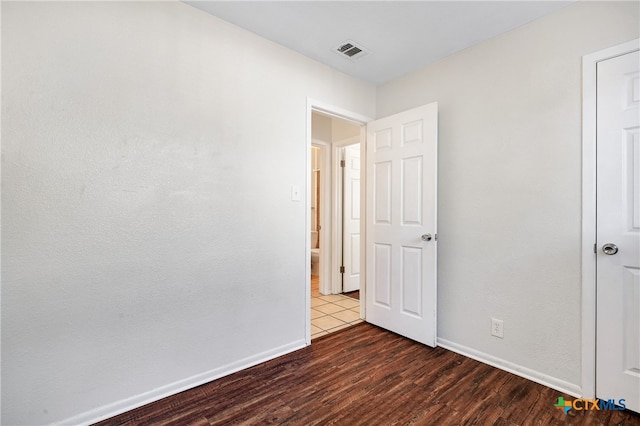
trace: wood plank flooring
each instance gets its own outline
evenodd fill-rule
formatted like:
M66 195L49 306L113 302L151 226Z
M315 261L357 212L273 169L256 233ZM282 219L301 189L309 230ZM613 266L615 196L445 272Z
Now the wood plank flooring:
M570 411L567 415L553 406L560 395L569 400L575 399L551 389L441 348L432 349L366 323L362 323L315 340L312 345L303 349L98 423L102 425L188 425L192 426L273 424L286 425L549 425L561 424L582 425L640 425L640 416L628 411Z
M359 290L357 290L355 291L343 293L345 296L353 298L357 300L359 300L360 299L359 294Z

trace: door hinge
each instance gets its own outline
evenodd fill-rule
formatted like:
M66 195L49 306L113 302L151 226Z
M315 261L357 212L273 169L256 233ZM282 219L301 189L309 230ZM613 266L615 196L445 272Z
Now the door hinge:
M340 167L344 168L345 166L346 168L346 161L344 160L340 160Z
M345 273L345 268L344 266L340 266L339 271L341 273Z
M594 255L595 254L597 254L597 243L594 243L593 248Z

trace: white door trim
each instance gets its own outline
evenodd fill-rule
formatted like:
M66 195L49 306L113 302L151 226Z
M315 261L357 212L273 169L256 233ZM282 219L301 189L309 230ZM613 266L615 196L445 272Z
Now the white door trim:
M321 228L318 234L318 239L324 244L331 244L331 221L326 218L330 218L331 204L331 174L326 172L331 170L331 144L327 142L314 139L312 139L312 145L320 149L320 158L319 158L321 173L320 183L321 187L320 208ZM319 279L319 291L326 292L330 286L330 262L327 255L328 250L320 250L319 265L320 270ZM309 187L309 195L311 198L311 181Z
M596 259L594 251L596 239L596 117L597 63L618 56L639 50L640 38L587 55L583 57L583 106L582 134L582 302L581 393L583 398L595 398L596 350Z
M311 286L310 277L311 273L310 252L310 234L309 230L311 226L310 218L311 206L311 198L310 189L311 183L309 171L311 167L312 123L312 112L315 111L332 116L353 122L364 127L366 123L374 119L309 97L306 99L306 137L305 152L306 157L305 180L306 195L305 200L305 267L305 345L311 345ZM364 253L364 247L361 248L361 259L363 259ZM361 317L363 317L363 307L364 303L361 303ZM365 130L361 130L361 135L365 134ZM364 220L361 220L361 226L364 226ZM361 139L362 146L366 140ZM364 295L361 290L361 299ZM361 202L365 202L362 197Z

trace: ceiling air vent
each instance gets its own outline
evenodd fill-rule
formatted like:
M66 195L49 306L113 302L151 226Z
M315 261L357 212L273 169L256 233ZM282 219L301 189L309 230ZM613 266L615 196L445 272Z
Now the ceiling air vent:
M352 41L347 41L342 43L335 48L334 52L348 59L354 60L360 58L364 56L368 53L365 48L359 45Z

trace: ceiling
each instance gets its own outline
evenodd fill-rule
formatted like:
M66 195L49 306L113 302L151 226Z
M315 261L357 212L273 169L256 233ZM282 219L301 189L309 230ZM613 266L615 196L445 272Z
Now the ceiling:
M225 1L185 0L186 3L352 76L373 84L378 85L406 74L454 53L527 23L566 6L576 0L562 1ZM345 41L354 41L364 48L367 53L358 59L351 59L336 53L336 48Z

